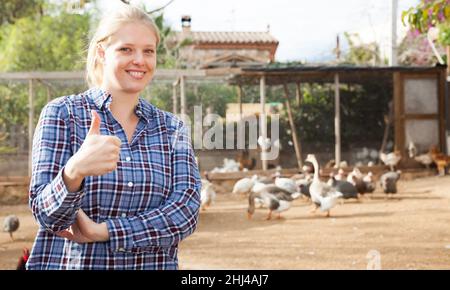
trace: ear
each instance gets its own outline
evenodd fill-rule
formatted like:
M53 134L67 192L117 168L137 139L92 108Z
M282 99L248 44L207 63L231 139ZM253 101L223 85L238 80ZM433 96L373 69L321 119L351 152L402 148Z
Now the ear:
M97 60L98 58L99 62L104 63L105 57L105 51L104 47L101 44L97 44Z

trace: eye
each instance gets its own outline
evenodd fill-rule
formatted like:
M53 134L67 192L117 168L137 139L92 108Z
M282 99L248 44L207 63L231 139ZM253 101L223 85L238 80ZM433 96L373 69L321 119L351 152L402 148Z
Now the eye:
M143 53L150 55L155 53L155 50L153 49L147 49L143 51L145 52Z
M118 49L120 50L118 51L127 52L131 52L131 48L126 47L122 47Z

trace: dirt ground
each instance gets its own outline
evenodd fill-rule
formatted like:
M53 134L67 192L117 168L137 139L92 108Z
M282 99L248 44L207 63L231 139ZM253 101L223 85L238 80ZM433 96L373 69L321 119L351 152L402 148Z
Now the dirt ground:
M332 217L327 218L320 214L309 214L310 205L304 200L295 200L290 210L282 214L283 218L266 221L267 210L258 208L252 220L248 220L246 215L247 197L222 194L217 197L216 203L206 210L201 212L197 231L180 244L179 259L180 269L364 269L371 268L394 269L450 269L450 176L444 177L431 177L399 182L400 193L388 200L377 190L371 199L365 199L361 202L349 201L332 209ZM15 214L19 216L21 223L19 230L15 233L15 241L11 241L7 233L0 232L0 269L14 269L23 247L31 247L37 226L26 204L19 205L0 205L0 222L9 214Z

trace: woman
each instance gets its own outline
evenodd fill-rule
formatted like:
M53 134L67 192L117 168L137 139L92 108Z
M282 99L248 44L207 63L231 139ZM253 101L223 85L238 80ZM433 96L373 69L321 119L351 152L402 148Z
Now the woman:
M156 50L159 40L158 30L149 16L142 10L125 4L120 9L102 20L90 44L87 61L87 78L91 89L81 94L58 98L50 103L43 109L33 142L33 163L30 190L30 207L40 227L27 265L27 269L178 269L177 255L178 243L195 230L199 213L201 183L187 128L173 115L158 109L138 96L152 79L156 65Z

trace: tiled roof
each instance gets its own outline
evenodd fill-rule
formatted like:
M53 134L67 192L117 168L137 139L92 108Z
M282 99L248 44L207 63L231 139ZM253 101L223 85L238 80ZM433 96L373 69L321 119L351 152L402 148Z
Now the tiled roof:
M181 40L188 37L195 43L200 44L262 44L277 44L278 40L273 37L269 32L203 32L193 31L188 33L184 32L177 32L176 35L177 40Z

